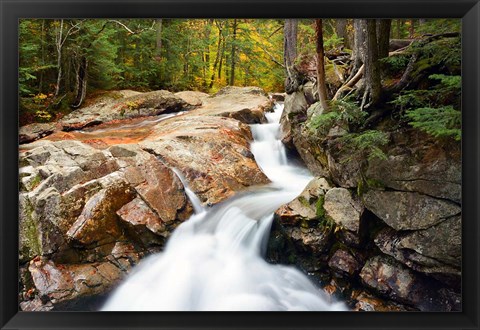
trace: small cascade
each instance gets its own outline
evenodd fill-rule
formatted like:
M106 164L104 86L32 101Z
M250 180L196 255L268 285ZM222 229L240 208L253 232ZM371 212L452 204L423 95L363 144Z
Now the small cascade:
M205 212L205 209L197 195L190 189L186 180L182 173L177 169L175 168L171 168L172 170L177 176L184 186L185 192L187 196L191 202L193 206L195 214L199 214Z
M332 303L325 293L313 285L306 275L293 267L269 264L263 258L268 241L274 211L300 194L312 177L307 170L289 164L283 145L279 139L279 120L283 109L283 105L277 105L272 113L267 114L268 124L251 125L254 138L251 149L259 166L270 179L272 184L238 194L232 198L205 210L178 170L174 170L184 184L186 193L194 205L196 214L175 229L163 252L144 259L115 291L102 309L106 311L308 311L341 311L346 309L342 303Z

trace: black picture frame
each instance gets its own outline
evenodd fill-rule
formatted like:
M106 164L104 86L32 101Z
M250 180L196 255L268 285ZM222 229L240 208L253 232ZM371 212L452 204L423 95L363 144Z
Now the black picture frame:
M0 212L1 253L0 272L0 329L194 329L434 329L479 329L479 219L480 159L479 140L480 118L479 114L480 6L478 0L260 0L102 0L98 1L92 0L0 0L1 27L0 50L0 100L1 104L0 117L1 133L0 150ZM453 17L462 18L462 74L463 78L462 109L462 131L463 261L462 288L463 312L430 313L418 312L363 313L309 312L272 313L250 312L210 312L198 313L176 312L136 312L132 313L114 312L19 312L17 300L18 292L18 110L18 19L23 18L75 18L141 17L200 18L212 17L273 18L313 18L317 17L354 18L418 18Z

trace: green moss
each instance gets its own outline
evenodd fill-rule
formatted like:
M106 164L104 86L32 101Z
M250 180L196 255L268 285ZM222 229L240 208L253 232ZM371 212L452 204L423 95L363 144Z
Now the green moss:
M366 185L370 188L378 188L382 189L385 188L385 184L381 181L377 179L367 178L366 181Z
M324 204L324 195L320 195L315 205L316 207L316 214L318 218L323 218L325 215L325 210L323 206Z
M318 225L321 229L322 228L327 231L331 231L335 229L336 225L334 220L330 217L326 215L325 215L321 218L320 219Z
M357 194L360 198L366 190L366 188L363 180L361 179L360 179L357 184Z
M36 188L42 181L42 178L38 173L31 182L30 185L30 190L32 190Z
M304 206L308 208L309 206L310 208L310 204L306 198L302 196L299 196L298 199L300 203Z
M39 234L33 214L34 210L33 207L29 201L25 201L25 203L22 203L23 209L24 218L20 225L20 235L24 237L23 241L24 243L21 249L20 253L23 258L31 258L42 253L41 242L39 238Z

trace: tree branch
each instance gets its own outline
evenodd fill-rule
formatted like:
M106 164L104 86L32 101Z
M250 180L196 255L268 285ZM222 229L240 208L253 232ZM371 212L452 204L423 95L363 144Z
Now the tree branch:
M342 93L348 89L350 89L360 80L363 75L365 65L362 65L357 72L354 77L353 77L347 82L338 89L333 98L333 100L338 100Z

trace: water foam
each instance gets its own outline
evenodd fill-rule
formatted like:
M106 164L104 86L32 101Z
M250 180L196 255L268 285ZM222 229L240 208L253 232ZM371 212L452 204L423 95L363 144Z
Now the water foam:
M263 258L266 248L274 211L300 194L311 178L307 170L288 164L284 146L279 139L279 120L283 109L283 105L277 105L274 112L266 114L269 123L251 126L254 139L251 149L259 166L273 183L253 191L242 193L220 204L205 210L192 195L187 185L186 190L196 208L196 213L173 232L163 252L144 259L112 295L102 310L107 311L301 311L334 311L347 310L342 303L331 303L325 293L313 285L303 273L293 267L269 264ZM176 172L180 179L186 183L180 172Z

